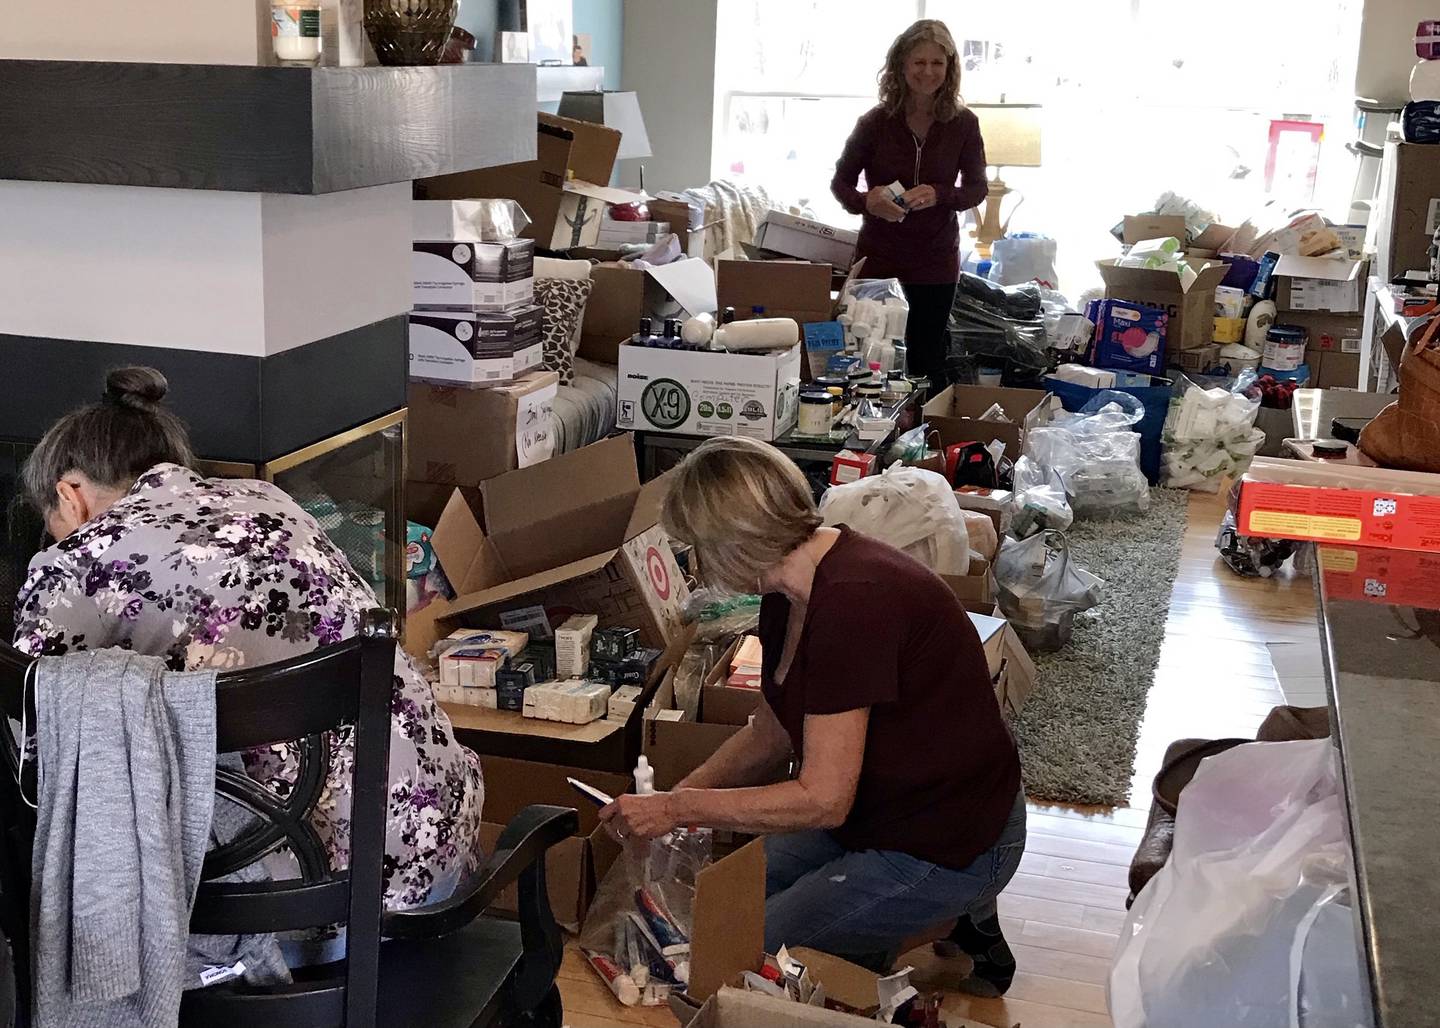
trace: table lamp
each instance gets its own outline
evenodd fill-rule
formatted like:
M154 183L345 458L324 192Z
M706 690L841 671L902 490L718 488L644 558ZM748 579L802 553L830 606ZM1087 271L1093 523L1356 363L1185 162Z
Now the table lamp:
M991 104L976 103L967 105L978 117L986 151L988 166L995 168L995 177L989 180L984 214L973 233L978 254L985 259L990 257L992 244L1005 236L1009 218L1001 221L1001 209L1004 198L1013 191L999 178L1002 167L1039 167L1041 163L1041 142L1040 105L1003 103Z
M566 91L562 95L557 112L559 116L600 124L619 130L622 134L617 155L618 160L641 158L652 156L651 146L641 113L637 93L630 91Z

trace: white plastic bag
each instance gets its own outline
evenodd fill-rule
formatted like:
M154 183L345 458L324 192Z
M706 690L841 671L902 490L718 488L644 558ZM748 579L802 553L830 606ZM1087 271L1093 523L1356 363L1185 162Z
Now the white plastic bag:
M1264 1028L1368 1026L1370 1022L1352 926L1339 916L1348 874L1348 852L1331 740L1322 740L1241 745L1204 760L1181 796L1170 859L1135 900L1122 933L1109 981L1109 1006L1116 1028L1208 1028L1220 1024ZM1337 927L1350 931L1348 951L1336 942Z
M831 487L821 499L820 512L827 526L843 524L904 551L941 575L967 576L972 555L967 528L951 487L942 475L919 468L894 465L879 476L869 476L852 483Z
M1007 237L995 241L992 247L992 265L989 275L989 280L1003 286L1019 285L1032 281L1047 289L1054 290L1058 288L1059 282L1056 264L1058 245L1054 239L1039 236L1021 235Z
M1047 652L1060 649L1070 639L1074 615L1100 603L1104 582L1072 561L1067 538L1061 531L1046 531L1024 540L1006 540L993 566L997 602L1029 652Z
M1014 464L1013 477L1011 533L1022 539L1042 530L1066 530L1073 524L1073 513L1068 502L1064 485L1057 471L1022 455Z
M1132 428L1144 417L1144 407L1134 395L1108 389L1093 397L1080 412L1061 415L1046 425L1032 429L1026 433L1025 455L1043 466L1053 468L1062 478L1075 515L1089 517L1146 512L1149 506L1149 487L1140 463L1140 437Z

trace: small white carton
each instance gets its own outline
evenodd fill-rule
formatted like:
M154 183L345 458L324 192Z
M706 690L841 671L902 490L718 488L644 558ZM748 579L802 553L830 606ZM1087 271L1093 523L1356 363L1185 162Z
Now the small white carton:
M625 429L705 436L742 435L771 442L791 429L797 422L801 367L801 347L786 350L750 353L673 350L626 344L619 348L618 395L618 427Z

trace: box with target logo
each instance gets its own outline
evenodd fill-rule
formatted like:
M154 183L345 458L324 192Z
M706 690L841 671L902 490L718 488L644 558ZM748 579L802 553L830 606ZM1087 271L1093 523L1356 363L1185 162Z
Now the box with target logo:
M618 427L625 429L702 436L741 435L771 442L793 428L798 418L798 400L801 377L801 348L797 346L781 351L742 353L664 349L627 343L619 347L618 374Z
M502 627L500 613L520 607L542 605L554 624L573 613L597 614L600 627L638 627L644 645L663 649L679 634L688 590L658 516L668 477L641 484L630 437L619 436L482 483L478 496L457 490L444 509L431 539L434 550L457 595L453 602L432 604L407 622L406 649L420 656L441 637L460 627Z
M1241 535L1440 553L1440 476L1353 465L1330 466L1313 462L1257 457L1242 480L1237 528Z

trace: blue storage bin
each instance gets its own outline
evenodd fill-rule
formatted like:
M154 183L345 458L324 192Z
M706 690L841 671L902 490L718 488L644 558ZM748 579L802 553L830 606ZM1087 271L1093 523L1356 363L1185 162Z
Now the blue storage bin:
M1173 384L1167 379L1151 375L1149 385L1115 385L1114 390L1135 396L1145 407L1145 416L1135 427L1141 437L1141 468L1151 484L1158 484L1161 466L1162 433L1173 391ZM1066 411L1079 412L1086 403L1103 390L1068 382L1049 376L1045 381L1045 388L1059 398Z

